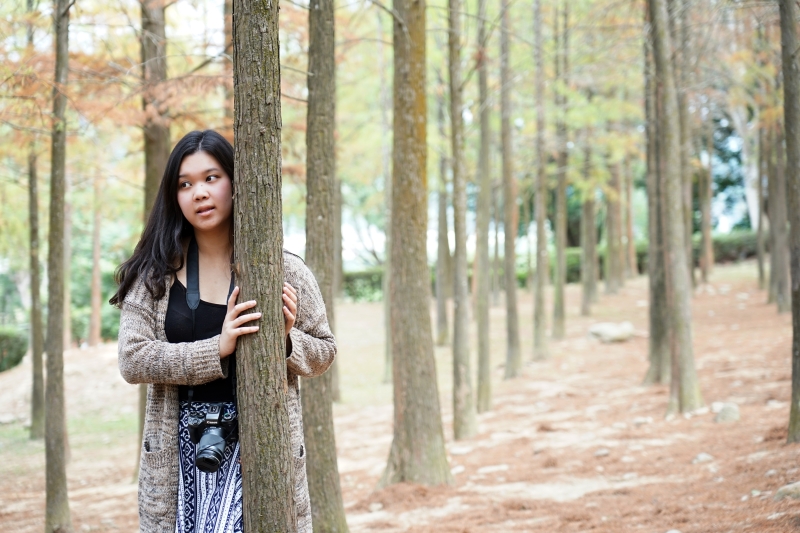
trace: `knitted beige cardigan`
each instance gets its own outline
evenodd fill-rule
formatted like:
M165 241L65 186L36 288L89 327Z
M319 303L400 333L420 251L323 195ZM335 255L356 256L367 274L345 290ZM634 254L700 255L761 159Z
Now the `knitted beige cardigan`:
M132 287L122 303L119 336L119 366L122 377L131 384L148 383L147 398L139 477L139 503L140 533L175 533L176 523L179 471L178 419L179 415L178 385L198 385L227 376L227 358L219 359L219 335L208 339L189 343L168 343L164 328L172 276L166 282L166 292L160 300L154 300L140 278ZM311 516L305 465L305 454L298 377L311 377L323 374L332 363L336 352L335 341L328 324L325 306L314 276L299 257L287 252L284 256L285 280L297 290L298 300L296 321L290 332L292 354L287 358L288 390L288 404L291 444L294 457L295 487L298 533L312 533Z

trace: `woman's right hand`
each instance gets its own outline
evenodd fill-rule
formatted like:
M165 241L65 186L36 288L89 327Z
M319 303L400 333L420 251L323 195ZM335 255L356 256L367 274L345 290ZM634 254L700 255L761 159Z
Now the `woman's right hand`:
M261 317L261 313L249 313L241 316L241 313L256 306L256 301L252 300L239 304L235 303L239 293L239 288L237 285L232 292L228 300L227 307L227 312L222 327L220 339L220 357L223 358L232 354L235 350L238 337L242 335L255 332L259 330L259 326L243 326L243 324L253 321Z

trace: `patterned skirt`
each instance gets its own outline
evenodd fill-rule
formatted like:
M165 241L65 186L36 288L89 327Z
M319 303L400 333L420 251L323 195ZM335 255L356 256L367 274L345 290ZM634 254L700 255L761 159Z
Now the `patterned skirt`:
M239 460L240 454L238 438L226 444L224 457L217 472L211 473L203 472L195 466L196 445L191 440L188 426L189 402L180 401L179 435L179 454L180 474L176 528L176 533L243 533L242 504L242 478ZM193 402L193 409L206 413L209 404L201 402ZM235 408L234 403L225 403L227 409Z

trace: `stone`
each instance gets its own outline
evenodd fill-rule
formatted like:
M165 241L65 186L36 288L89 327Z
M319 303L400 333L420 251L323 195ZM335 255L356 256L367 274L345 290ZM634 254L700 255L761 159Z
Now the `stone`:
M772 477L776 475L777 475L777 470L773 469L771 469L766 472L765 477Z
M589 334L597 338L604 343L624 342L630 339L634 333L634 328L631 322L614 323L608 322L595 324L590 327Z
M796 482L784 486L779 489L776 493L774 499L776 501L781 501L787 498L796 499L800 499L800 482Z
M740 414L738 405L734 403L725 403L723 407L717 414L714 419L714 422L719 423L725 423L739 421L740 419Z
M651 424L653 422L653 418L651 417L636 417L633 421L633 425L637 427L647 424Z
M594 454L595 457L604 457L609 455L611 451L607 448L601 448L597 450L596 450Z
M672 529L666 532L667 533L681 533L681 531L680 530Z
M708 453L702 452L696 456L692 461L692 464L698 464L713 461L714 457Z
M505 471L509 470L509 466L506 464L501 464L499 465L493 465L481 467L477 471L478 474L485 474L498 472Z
M455 465L451 470L451 474L453 475L457 475L464 472L466 468L462 465Z
M374 502L369 505L369 510L372 514L373 513L377 512L383 509L383 504L379 502Z

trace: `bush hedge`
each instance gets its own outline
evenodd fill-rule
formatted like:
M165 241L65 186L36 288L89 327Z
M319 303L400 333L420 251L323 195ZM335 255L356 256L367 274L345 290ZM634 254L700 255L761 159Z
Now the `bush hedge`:
M713 242L715 261L719 263L743 260L756 255L756 233L747 229L713 236ZM381 266L367 270L347 272L343 275L344 292L347 298L357 301L379 301L382 297L382 282L383 270ZM581 249L578 247L566 248L567 283L580 283L581 269ZM646 273L648 245L647 241L637 241L636 246L637 265L639 273ZM599 268L598 272L600 280L604 277L605 247L598 246ZM698 263L701 240L699 234L693 237L694 262ZM516 274L518 286L525 287L527 272L523 269L518 269ZM555 268L555 256L551 252L550 257L551 276ZM435 268L431 268L431 283L433 288L435 282ZM470 264L469 276L473 275Z
M3 326L0 329L0 372L13 368L20 363L26 352L28 347L28 335L16 328Z

